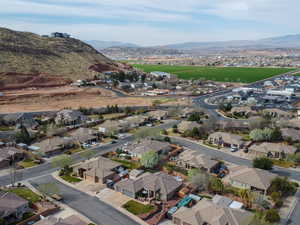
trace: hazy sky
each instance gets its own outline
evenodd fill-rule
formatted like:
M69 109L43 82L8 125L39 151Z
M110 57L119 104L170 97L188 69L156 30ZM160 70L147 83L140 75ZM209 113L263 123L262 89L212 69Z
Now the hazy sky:
M98 40L132 42L142 45L154 45L193 41L239 40L244 39L255 39L280 35L300 33L300 0L295 0L0 0L0 26L23 31L30 31L41 34L45 34L55 31L71 33L74 37L84 40Z

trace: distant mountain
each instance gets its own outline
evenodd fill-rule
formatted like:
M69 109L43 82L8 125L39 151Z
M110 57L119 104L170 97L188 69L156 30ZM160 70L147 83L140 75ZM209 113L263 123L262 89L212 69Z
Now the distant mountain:
M111 48L102 49L101 52L105 55L110 56L108 57L113 58L132 57L149 56L158 55L156 56L171 55L175 55L184 54L180 51L175 49L155 47L109 47Z
M86 41L86 43L87 43L94 47L95 49L100 50L107 48L114 47L139 47L138 45L130 43L119 42L109 41L89 40L91 41Z
M53 86L62 85L73 80L91 78L95 75L95 71L100 73L104 70L111 70L118 69L118 64L101 54L91 46L79 40L72 38L54 38L42 36L27 32L20 32L11 30L4 28L0 28L0 88L16 88L44 86Z
M278 37L268 38L257 40L245 40L227 41L205 42L190 42L174 44L162 46L161 47L174 49L181 50L187 50L191 51L200 50L218 50L241 49L261 49L284 48L300 48L300 35L288 35L286 36L282 36Z

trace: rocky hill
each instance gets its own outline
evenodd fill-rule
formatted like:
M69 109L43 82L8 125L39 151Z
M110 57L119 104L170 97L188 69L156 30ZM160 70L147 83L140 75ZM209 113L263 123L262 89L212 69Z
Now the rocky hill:
M33 33L13 31L5 28L0 28L0 89L7 89L42 86L54 86L66 84L72 80L92 78L98 72L109 70L119 70L118 65L100 53L89 45L79 40L72 38L57 38L43 37Z

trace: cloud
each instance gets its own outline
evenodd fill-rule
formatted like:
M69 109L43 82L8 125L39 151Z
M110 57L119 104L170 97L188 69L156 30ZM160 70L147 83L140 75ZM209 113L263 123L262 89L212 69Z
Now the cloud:
M85 40L92 39L134 42L146 45L173 43L185 41L204 41L238 39L254 39L288 33L294 33L300 29L300 15L299 10L300 4L299 0L183 0L68 0L10 0L2 2L0 10L0 25L19 30L26 30L40 33L49 33L53 31L65 31L71 33L77 37Z

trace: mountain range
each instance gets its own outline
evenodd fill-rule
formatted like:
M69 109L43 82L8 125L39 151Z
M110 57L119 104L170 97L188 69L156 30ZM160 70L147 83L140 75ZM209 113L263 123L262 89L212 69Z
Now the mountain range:
M290 35L275 37L267 38L256 40L239 40L225 41L203 42L189 42L173 44L146 47L142 47L135 44L129 43L118 42L96 41L87 41L87 43L91 45L98 50L115 47L120 47L124 50L128 50L125 48L132 48L137 49L141 51L145 48L154 50L156 48L172 49L182 51L198 51L200 50L223 51L235 49L239 50L246 49L253 49L258 50L265 49L288 48L300 48L300 33L295 35Z

